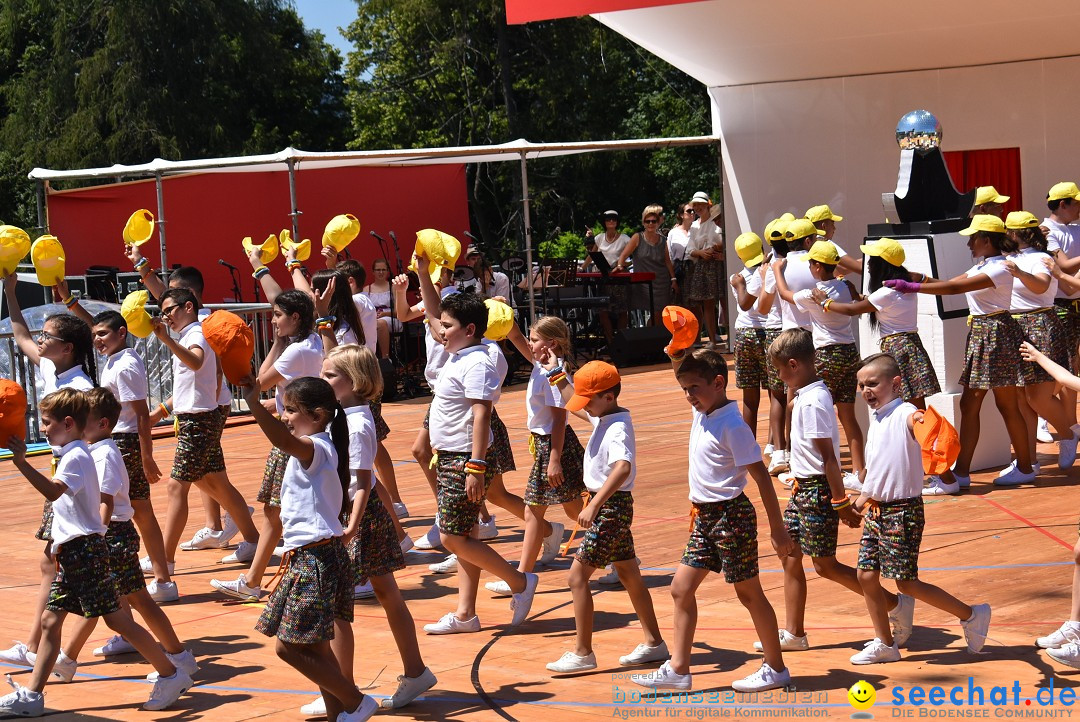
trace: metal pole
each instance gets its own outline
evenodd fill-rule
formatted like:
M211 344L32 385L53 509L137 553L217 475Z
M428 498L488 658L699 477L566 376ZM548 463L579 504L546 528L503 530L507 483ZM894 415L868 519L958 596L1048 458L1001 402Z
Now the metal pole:
M532 233L530 217L530 210L529 189L527 171L527 153L523 149L521 156L522 199L526 257L527 268L526 273L529 302L529 323L532 324L535 320L535 296L532 285L533 272Z
M716 146L718 167L718 185L719 189L717 202L721 207L721 217L723 221L721 228L721 236L724 249L724 253L721 259L721 279L727 279L727 257L726 234L727 220L726 213L723 152L721 141L717 140ZM718 320L718 327L724 321L728 329L727 340L723 351L732 352L732 330L730 320L730 298L726 291L720 302L724 312ZM727 286L726 282L723 287Z
M166 245L166 235L163 196L163 183L162 174L160 171L155 174L155 180L157 203L157 219L156 224L159 236L159 244L162 272L168 268Z
M40 234L46 234L48 229L46 207L46 181L38 180L36 184L37 227Z
M295 159L289 158L287 162L288 166L289 184L291 211L290 215L292 231L294 242L300 242L300 237L298 226L298 220L300 213L297 207L297 200L295 170Z

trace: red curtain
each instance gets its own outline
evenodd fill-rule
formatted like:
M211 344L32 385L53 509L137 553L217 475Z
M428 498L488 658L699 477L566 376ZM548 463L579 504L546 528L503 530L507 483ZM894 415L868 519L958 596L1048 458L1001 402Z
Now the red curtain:
M944 157L954 183L959 191L966 192L980 186L994 186L1001 194L1011 196L1004 209L1005 213L1022 209L1022 192L1020 148L999 148L956 151L944 151Z

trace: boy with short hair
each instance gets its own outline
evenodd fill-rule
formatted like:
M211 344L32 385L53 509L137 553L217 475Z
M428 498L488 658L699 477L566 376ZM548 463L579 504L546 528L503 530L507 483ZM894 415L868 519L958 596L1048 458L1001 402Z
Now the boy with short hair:
M578 522L585 532L570 570L569 585L573 596L576 632L576 649L564 653L560 659L547 665L548 670L560 673L572 673L595 669L597 664L592 645L594 610L589 581L596 570L612 564L630 598L645 634L645 641L619 660L621 665L628 666L666 660L670 654L659 630L650 594L638 569L631 526L633 515L633 489L636 473L635 462L636 448L634 431L629 411L618 404L622 380L614 365L599 361L588 362L577 371L572 389L557 359L551 358L546 365L549 382L558 386L568 411L589 421L593 428L583 459L584 482L592 497L579 515Z
M792 552L793 542L785 529L778 501L754 435L739 414L736 404L726 396L727 366L722 354L710 349L679 351L671 356L676 377L694 412L689 442L689 482L693 529L670 588L675 606L675 643L671 657L656 672L631 677L636 684L655 689L691 690L690 657L697 617L696 591L710 572L724 573L725 581L733 585L741 603L748 609L764 648L764 661L759 670L731 684L737 692L755 692L787 686L792 678L782 659L776 616L760 585L758 565L757 517L754 506L743 493L750 475L756 483L769 521L772 545L782 559Z
M63 623L69 612L89 618L103 617L109 627L126 638L152 664L159 675L144 709L159 710L167 708L193 684L190 677L172 663L146 630L134 622L129 608L120 604L114 580L108 566L108 550L99 507L101 501L96 468L87 445L82 439L89 412L89 404L83 392L65 388L48 395L40 400L41 428L51 445L61 449L56 471L47 476L33 468L26 458L26 442L13 436L4 443L11 450L14 465L38 492L53 503L52 551L57 561L57 573L41 622L42 636L28 687L15 685L15 691L0 698L0 715L42 716L44 712L43 689L58 657Z
M839 465L839 433L831 395L815 371L814 346L811 332L796 327L782 332L769 347L770 361L776 366L781 378L796 394L791 416L791 472L795 477L790 500L784 514L785 526L798 547L782 561L784 569L786 624L778 633L783 651L799 651L809 649L805 628L806 579L803 567L803 554L810 556L818 574L862 595L862 589L855 569L839 562L836 555L839 521L855 529L861 521L845 493ZM910 635L913 621L914 599L906 594L896 595L883 590L897 644L902 646ZM754 648L762 649L761 641Z
M877 637L867 643L863 650L851 657L851 662L858 665L899 661L900 653L891 628L879 576L895 580L898 590L956 616L961 622L969 652L979 652L984 645L991 617L989 604L967 605L939 587L920 580L918 574L918 554L925 523L922 498L923 473L922 450L914 435L914 424L922 419L923 412L901 398L901 370L893 356L881 353L865 359L858 372L858 389L871 410L867 447L867 461L862 492L855 503L856 511L866 513L858 560L858 577Z

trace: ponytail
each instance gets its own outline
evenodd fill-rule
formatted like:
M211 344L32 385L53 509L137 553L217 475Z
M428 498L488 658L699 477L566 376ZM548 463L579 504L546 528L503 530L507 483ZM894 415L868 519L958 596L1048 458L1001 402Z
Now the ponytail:
M342 489L342 504L340 514L348 513L350 506L348 491L350 483L349 474L349 432L346 414L341 404L337 403L334 410L334 415L330 429L330 433L338 458L337 470Z

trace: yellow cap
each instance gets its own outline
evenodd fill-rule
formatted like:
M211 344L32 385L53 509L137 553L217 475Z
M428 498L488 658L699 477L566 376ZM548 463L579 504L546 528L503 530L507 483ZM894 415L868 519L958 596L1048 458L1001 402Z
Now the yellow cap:
M127 221L123 233L123 239L126 245L132 245L137 246L141 245L147 241L152 237L154 228L154 216L148 209L139 209L132 214Z
M1008 214L1005 220L1005 227L1008 229L1017 230L1027 228L1038 227L1040 224L1040 220L1032 214L1026 211L1013 211Z
M867 255L879 257L891 265L896 266L902 266L906 258L906 254L903 246L896 240L889 238L881 238L868 244L860 245L860 250Z
M415 249L416 254L422 253L429 259L429 266L428 271L433 283L437 283L440 279L443 268L454 269L457 260L461 252L461 244L457 239L450 235L434 229L424 229L417 232L417 237ZM413 272L418 272L414 258L409 267Z
M484 303L488 310L488 324L484 336L493 341L500 341L506 338L514 325L514 313L510 306L500 301L489 298Z
M9 225L0 225L0 271L5 276L9 275L14 272L19 262L26 256L30 249L31 243L29 236L23 229Z
M1051 187L1048 193L1047 201L1069 199L1080 199L1080 190L1074 182L1060 182Z
M357 218L351 214L342 214L334 217L326 225L322 239L322 247L331 246L339 253L353 241L359 234L361 227Z
M120 312L125 320L129 333L139 338L148 338L153 331L150 314L144 310L149 298L147 290L139 290L128 294L123 301Z
M279 250L279 244L276 235L270 234L263 243L258 246L260 253L260 262L265 265L268 264L278 256ZM252 251L256 248L251 237L245 237L242 242L242 245L246 255L250 255Z
M48 287L54 286L65 277L65 253L60 241L53 235L42 235L32 245L30 250L31 258L36 270L39 284Z
M797 219L790 222L785 232L785 238L796 240L802 239L811 236L816 236L819 232L813 222L807 219Z
M805 218L813 223L817 223L827 220L831 220L835 222L842 221L844 217L834 214L828 205L819 205L810 208L806 213Z
M839 260L839 255L836 246L831 241L823 240L819 240L814 243L804 258L806 261L817 261L824 264L831 265L836 265Z
M279 234L279 243L282 250L287 251L295 249L295 258L299 261L306 261L310 257L311 249L311 243L310 239L305 239L301 242L297 243L292 240L291 231L287 229L283 229Z
M756 233L748 232L739 235L735 241L735 249L740 259L744 262L745 266L750 267L760 264L764 259L762 244L762 240Z
M977 187L974 205L981 205L989 203L1003 204L1010 200L1010 196L1002 195L992 186Z
M971 236L978 232L1005 233L1006 229L1002 220L996 216L985 214L978 214L972 217L969 227L958 232L962 235Z
M789 212L785 212L780 216L778 220L783 221L790 222L795 220L795 216Z

